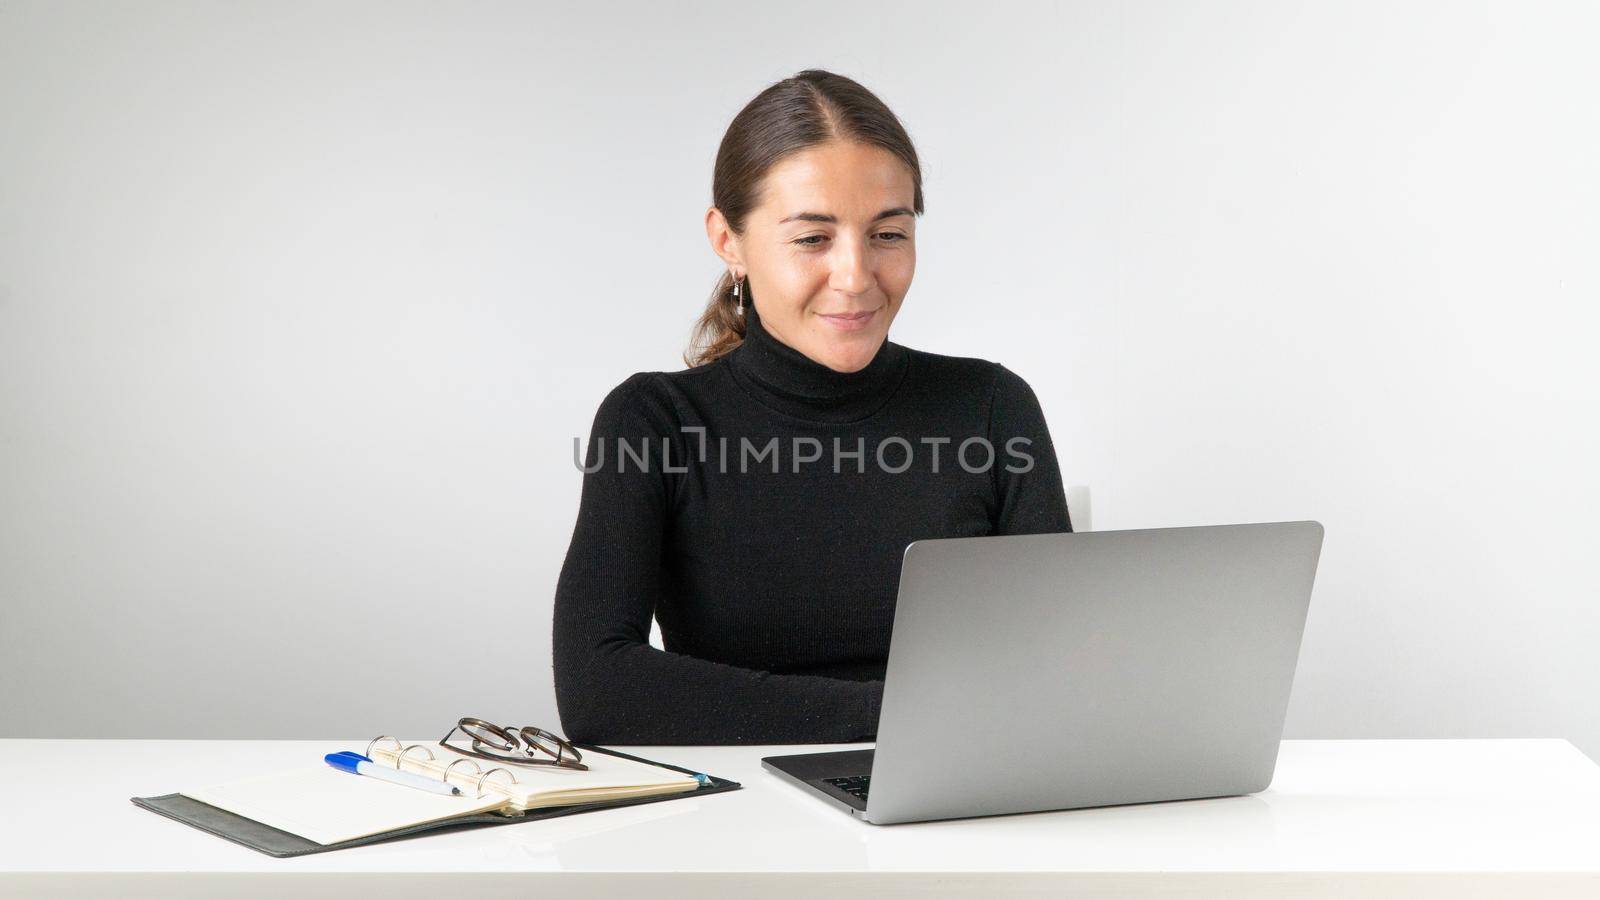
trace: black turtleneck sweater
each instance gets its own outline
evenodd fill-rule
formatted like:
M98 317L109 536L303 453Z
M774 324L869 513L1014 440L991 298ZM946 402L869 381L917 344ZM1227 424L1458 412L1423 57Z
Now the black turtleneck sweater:
M837 373L775 339L747 306L747 334L741 346L712 363L676 372L637 372L608 393L595 416L586 455L579 511L555 597L553 647L555 690L563 729L571 740L601 744L718 744L848 742L875 737L903 550L916 539L1071 531L1061 477L1040 405L1027 382L996 362L921 352L886 340L868 366L854 373ZM660 623L665 651L648 645L652 614Z

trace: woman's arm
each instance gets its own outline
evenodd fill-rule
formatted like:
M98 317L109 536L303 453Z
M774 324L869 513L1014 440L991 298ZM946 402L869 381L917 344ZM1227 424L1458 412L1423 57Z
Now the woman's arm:
M862 682L818 676L772 674L660 650L648 644L651 619L663 589L662 558L672 484L662 462L683 465L681 436L669 397L654 389L650 373L639 373L618 386L602 402L592 427L585 469L594 467L600 441L605 443L604 465L584 476L577 522L556 589L553 630L554 684L560 719L569 740L601 744L726 744L868 741L875 735L883 682ZM645 472L629 457L619 473L616 440L620 437L638 451L641 437L648 440ZM679 448L670 459L664 455L663 437Z
M992 524L994 535L1034 534L1068 532L1072 531L1061 474L1050 435L1037 397L1025 380L998 363L990 413L989 439L995 450L994 474L997 505Z

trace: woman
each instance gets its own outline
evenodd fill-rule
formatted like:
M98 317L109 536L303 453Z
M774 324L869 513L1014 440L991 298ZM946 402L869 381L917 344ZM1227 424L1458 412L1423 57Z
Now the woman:
M686 371L636 373L607 394L593 422L576 525L556 591L553 645L556 696L563 727L571 740L605 744L725 744L859 741L875 737L903 550L916 539L1071 531L1061 478L1040 405L1025 381L995 362L920 352L886 340L912 282L916 216L924 211L918 156L897 118L873 94L849 78L810 69L762 91L733 120L718 151L706 232L727 269L700 321ZM660 623L665 651L648 645L652 614Z

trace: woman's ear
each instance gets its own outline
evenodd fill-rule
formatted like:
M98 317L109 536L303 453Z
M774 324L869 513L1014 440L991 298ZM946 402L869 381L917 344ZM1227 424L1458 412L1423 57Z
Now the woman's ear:
M734 233L720 210L713 206L707 209L705 223L708 239L713 250L731 270L746 271L739 247L738 236Z

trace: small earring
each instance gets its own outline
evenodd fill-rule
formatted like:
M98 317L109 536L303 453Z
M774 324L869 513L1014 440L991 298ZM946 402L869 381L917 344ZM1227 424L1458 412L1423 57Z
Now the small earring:
M741 282L738 276L734 276L733 285L733 292L736 299L736 313L742 315L744 311L742 297Z

